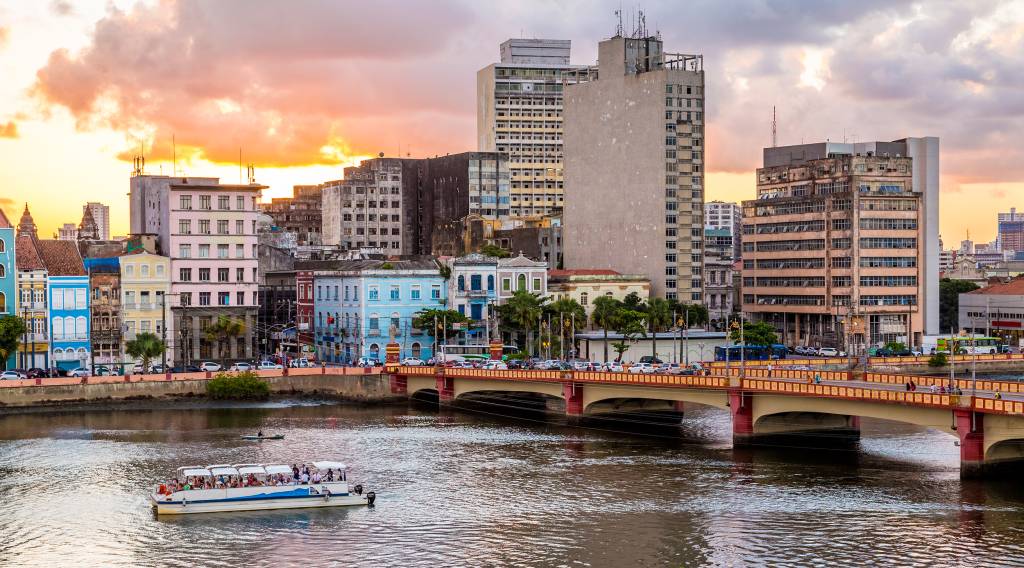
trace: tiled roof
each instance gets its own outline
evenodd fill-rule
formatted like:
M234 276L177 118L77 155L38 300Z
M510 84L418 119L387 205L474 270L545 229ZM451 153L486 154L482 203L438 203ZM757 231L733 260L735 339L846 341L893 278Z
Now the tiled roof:
M2 209L0 209L0 228L14 228L4 213Z
M50 276L83 276L87 274L75 241L47 240L38 240L37 243L40 255Z
M1024 277L1019 277L1004 283L997 283L990 286L969 292L970 294L989 295L1024 295Z
M19 235L16 239L15 247L16 257L16 268L19 270L44 270L46 267L42 260L31 236L25 235Z
M614 270L608 269L553 269L549 271L549 278L555 278L575 276L613 276L620 275L620 273Z

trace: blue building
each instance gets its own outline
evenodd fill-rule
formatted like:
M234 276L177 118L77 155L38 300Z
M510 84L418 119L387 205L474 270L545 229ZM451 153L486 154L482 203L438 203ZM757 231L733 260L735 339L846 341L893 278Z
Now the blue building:
M17 271L15 250L16 246L15 229L1 209L0 212L0 317L11 315L17 315L16 297L17 293L16 279ZM6 369L15 367L16 354L12 353L6 363Z
M468 317L472 321L466 333L466 340L472 342L486 342L486 319L492 315L493 307L497 302L498 259L477 253L472 253L451 261L451 278L448 283L451 308Z
M36 246L47 270L47 317L50 324L50 366L66 369L71 369L81 366L88 366L90 357L90 333L89 278L75 242L54 240L37 240Z
M405 261L355 260L331 262L329 266L320 265L314 272L314 319L315 339L318 357L325 362L355 363L361 356L383 361L386 344L393 341L401 345L401 357L429 358L433 356L433 341L427 330L413 327L414 315L424 309L444 307L446 294L444 282L434 261Z

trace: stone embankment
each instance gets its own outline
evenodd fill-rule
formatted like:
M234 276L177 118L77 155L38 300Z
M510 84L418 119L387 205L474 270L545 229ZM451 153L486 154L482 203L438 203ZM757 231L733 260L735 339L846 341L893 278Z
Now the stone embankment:
M0 408L17 408L31 406L49 406L76 403L105 402L151 399L175 399L205 396L207 381L212 377L210 373L184 373L172 375L134 375L127 377L107 377L35 379L15 381L0 381ZM315 394L343 400L363 402L388 402L406 399L404 395L392 395L388 377L382 374L382 368L315 368L311 369L288 369L286 374L281 370L256 372L268 382L274 394Z

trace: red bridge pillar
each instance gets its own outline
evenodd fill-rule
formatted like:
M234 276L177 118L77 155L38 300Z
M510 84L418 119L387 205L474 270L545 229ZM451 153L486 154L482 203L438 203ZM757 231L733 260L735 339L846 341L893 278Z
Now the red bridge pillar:
M447 403L451 403L454 399L454 378L441 375L436 375L436 387L438 394L439 403L443 405Z
M730 389L728 393L730 409L732 415L733 435L734 446L740 446L745 445L750 442L754 435L753 422L753 401L751 393L742 391L738 389Z
M492 360L502 360L503 356L503 343L499 340L492 340L489 344L489 358Z
M391 394L402 395L407 394L407 377L403 375L393 374L390 377L390 390Z
M570 382L562 383L562 390L566 405L566 415L570 423L578 423L583 414L583 385L579 383Z
M984 467L984 414L967 409L955 409L954 412L958 435L960 439L961 467L961 478L981 477Z

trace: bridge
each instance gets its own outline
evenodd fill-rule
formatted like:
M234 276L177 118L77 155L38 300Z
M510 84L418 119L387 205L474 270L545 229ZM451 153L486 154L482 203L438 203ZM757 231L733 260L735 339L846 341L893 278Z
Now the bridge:
M487 370L387 364L383 371L389 375L392 394L436 393L440 404L452 404L478 394L531 393L549 398L572 422L612 412L646 411L675 408L676 403L695 403L730 411L734 446L769 444L784 436L859 436L860 416L920 425L952 435L960 446L962 478L978 477L1024 463L1024 383L986 380L957 380L954 387L966 394L950 394L947 378L873 373L854 375L846 371L751 368L714 368L711 375L694 376L577 371ZM907 391L909 381L914 381L917 390Z

